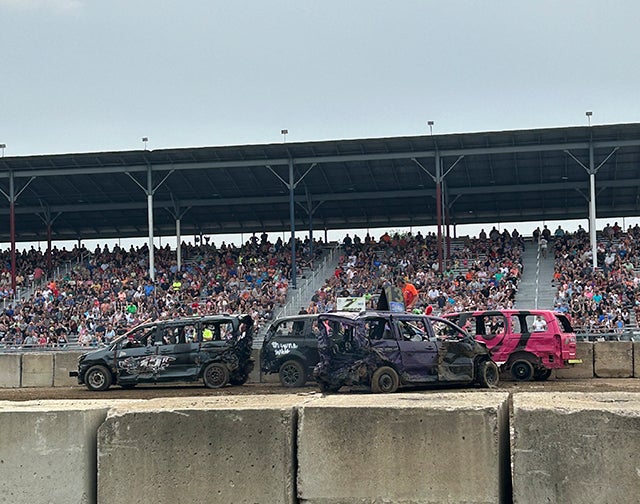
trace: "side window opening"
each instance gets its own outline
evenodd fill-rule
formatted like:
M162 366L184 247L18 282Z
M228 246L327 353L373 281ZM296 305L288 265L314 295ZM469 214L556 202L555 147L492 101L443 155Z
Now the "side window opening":
M428 339L427 333L424 324L421 320L401 320L397 322L398 331L404 341L423 341Z
M511 332L515 334L519 334L522 333L521 323L520 318L518 315L512 315L510 319L511 325Z
M527 324L531 332L543 332L547 330L547 323L542 315L531 315L527 317Z

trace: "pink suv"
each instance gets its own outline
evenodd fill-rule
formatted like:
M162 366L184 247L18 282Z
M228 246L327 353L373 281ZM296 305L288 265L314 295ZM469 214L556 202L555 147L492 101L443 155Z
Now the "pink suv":
M510 371L513 378L518 381L535 380L543 381L549 377L552 369L557 369L581 362L576 356L576 337L569 320L566 315L548 310L493 310L483 311L452 313L445 316L487 345L491 352L492 358L502 371Z

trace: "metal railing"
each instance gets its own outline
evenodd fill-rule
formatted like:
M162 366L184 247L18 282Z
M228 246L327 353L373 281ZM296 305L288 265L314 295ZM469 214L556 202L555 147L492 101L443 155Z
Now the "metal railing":
M328 278L332 275L336 258L340 248L337 244L328 249L328 253L324 257L319 267L311 271L303 283L296 288L294 292L283 307L275 314L275 318L297 314L301 306L306 307L309 301L315 292L324 282Z

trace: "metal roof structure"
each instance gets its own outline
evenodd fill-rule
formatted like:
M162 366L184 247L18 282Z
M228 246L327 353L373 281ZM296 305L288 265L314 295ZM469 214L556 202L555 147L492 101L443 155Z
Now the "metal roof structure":
M594 176L597 217L640 216L640 123L628 124L526 130L255 145L29 156L0 158L0 223L0 241L10 241L10 201L15 201L15 241L34 241L46 238L48 225L53 240L101 239L149 235L148 203L153 204L153 236L175 236L178 217L182 235L291 230L291 207L295 208L295 229L309 229L311 214L313 230L428 225L438 224L439 205L452 224L486 223L585 218L589 217L590 174Z

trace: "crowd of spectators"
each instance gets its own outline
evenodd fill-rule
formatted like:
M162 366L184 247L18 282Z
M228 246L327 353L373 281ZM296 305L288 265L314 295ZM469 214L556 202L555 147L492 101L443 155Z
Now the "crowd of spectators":
M44 254L33 249L20 254L17 263L30 273L20 275L24 286L35 286L33 294L24 300L5 304L0 319L0 344L13 345L60 346L73 339L86 346L107 342L127 328L146 320L213 313L249 313L259 327L272 318L276 308L285 302L292 267L290 246L280 238L274 243L269 242L265 233L260 238L254 236L240 247L223 243L218 247L213 243L195 246L184 243L182 249L184 260L182 267L178 272L175 251L166 246L154 251L156 277L153 283L148 276L148 249L146 245L130 249L99 247L92 252L83 247L52 252L57 262L70 261L73 266L64 276L47 281L43 270L36 279L35 271L44 267ZM310 243L298 241L296 267L302 273L310 267L313 258L309 256ZM7 256L3 253L2 288L6 290L10 275ZM321 252L322 242L318 241L314 249L314 256Z
M148 250L146 245L128 250L118 247L97 247L93 252L81 247L53 251L50 262L35 248L17 254L17 281L23 288L35 287L31 297L7 304L6 296L0 320L0 344L54 347L66 345L71 338L86 346L108 342L127 328L145 320L214 313L249 313L259 328L272 319L278 307L285 303L292 268L290 246L279 238L274 244L263 234L254 236L240 247L229 244L183 244L183 266L178 272L175 253L169 246L155 249L155 282L148 277ZM335 310L338 297L366 297L370 307L375 307L378 295L386 285L396 285L399 278L416 287L419 296L413 310L442 314L454 311L513 308L523 266L521 258L525 243L516 230L499 232L495 227L487 234L482 230L477 238L458 239L445 260L440 274L436 234L385 234L379 239L345 235L339 265L303 311L317 313ZM640 236L639 225L622 232L617 224L605 228L599 237L597 251L599 268L593 270L589 237L581 226L576 233L566 233L559 226L553 235L547 227L534 231L534 241L547 240L555 258L554 284L557 288L553 309L570 313L575 328L591 332L620 331L630 320L633 311L640 317L640 305L636 301L640 288L640 251L636 245ZM300 273L312 267L313 261L322 250L323 242L314 240L313 252L308 240L297 242L297 268ZM10 256L5 250L0 255L3 267L0 273L0 296L10 293ZM45 264L73 266L64 274L53 280L46 278Z
M415 236L411 233L390 235L386 233L377 241L367 234L364 238L346 236L343 242L344 253L336 271L315 294L305 311L312 313L329 311L335 308L338 297L365 296L371 307L375 307L377 294L387 285L394 285L399 277L416 287L419 297L414 309L418 311L429 310L436 314L465 310L509 308L514 306L514 300L522 270L521 255L524 243L516 231L515 238L506 230L502 233L491 231L490 236L477 239L465 239L462 246L453 249L440 274L436 235L432 233L423 236L419 231Z
M553 282L557 289L554 301L554 309L571 314L573 326L585 332L594 333L622 332L631 322L632 312L636 320L640 319L640 304L635 300L640 299L640 250L637 244L640 237L640 226L629 227L625 233L615 222L614 226L607 225L598 235L596 251L598 268L593 270L593 255L587 232L580 227L576 233L558 233L551 239L555 256L555 266Z

